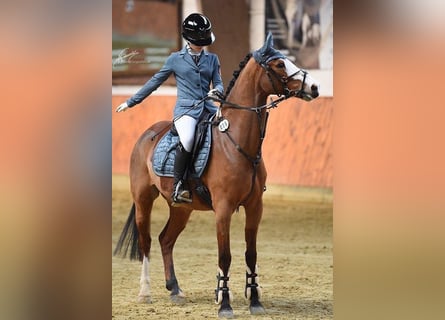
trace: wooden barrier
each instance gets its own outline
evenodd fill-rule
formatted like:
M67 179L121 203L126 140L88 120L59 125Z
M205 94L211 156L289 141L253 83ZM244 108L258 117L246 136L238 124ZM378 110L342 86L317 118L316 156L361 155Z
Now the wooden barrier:
M266 137L263 146L263 156L268 173L268 184L275 184L322 187L333 187L333 179L332 139L333 131L333 97L321 97L309 103L293 98L282 102L279 107L271 110L268 124ZM112 128L113 162L112 169L113 173L128 174L130 154L135 142L143 131L152 124L158 121L172 119L173 109L176 97L156 95L149 96L144 102L123 113L115 113L114 109L128 98L128 96L115 95L112 99L113 105Z

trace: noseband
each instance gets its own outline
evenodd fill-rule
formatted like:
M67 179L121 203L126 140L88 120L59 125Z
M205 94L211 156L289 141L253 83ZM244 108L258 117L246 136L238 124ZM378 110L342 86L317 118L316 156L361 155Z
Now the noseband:
M286 99L293 96L300 98L307 101L312 99L304 92L305 83L308 72L304 70L300 69L289 76L285 77L287 78L282 77L272 69L269 65L265 63L260 63L261 67L266 70L265 71L270 81L275 92L279 92L275 86L275 84L271 76L272 75L283 85L283 89L284 95ZM300 87L297 91L293 91L289 89L287 85L289 80L300 72L303 73L303 79ZM282 94L276 94L280 97Z

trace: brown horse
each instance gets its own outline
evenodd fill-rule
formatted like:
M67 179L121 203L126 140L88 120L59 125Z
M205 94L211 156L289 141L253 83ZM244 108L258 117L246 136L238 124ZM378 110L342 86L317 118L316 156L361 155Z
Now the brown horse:
M166 284L173 301L181 301L184 297L175 275L172 251L178 237L185 227L193 210L211 210L215 211L218 248L218 262L219 270L217 275L216 302L221 305L217 315L229 318L234 316L230 303L231 299L228 283L231 260L230 241L230 227L232 214L241 206L245 207L246 275L245 297L250 301L250 314L261 314L265 312L260 300L261 291L258 282L256 240L263 209L262 196L265 189L266 171L261 155L261 148L266 129L268 110L283 100L292 97L298 97L308 101L318 96L318 85L305 71L298 68L272 46L272 38L269 34L262 48L248 55L240 64L240 70L235 72L226 94L226 98L220 101L220 107L213 124L224 124L212 127L212 141L209 160L201 179L210 193L212 201L210 205L193 191L193 202L172 206L171 199L173 179L169 177L160 177L154 174L152 166L152 158L155 147L160 139L170 128L169 122L156 123L143 133L136 143L131 156L130 169L131 191L134 203L128 219L115 250L115 254L120 253L124 247L124 256L131 245L131 258L142 260L141 285L139 296L139 302L150 302L149 257L151 244L150 217L154 200L161 194L169 203L169 219L159 236L164 265ZM277 94L280 98L267 104L267 97L272 94Z

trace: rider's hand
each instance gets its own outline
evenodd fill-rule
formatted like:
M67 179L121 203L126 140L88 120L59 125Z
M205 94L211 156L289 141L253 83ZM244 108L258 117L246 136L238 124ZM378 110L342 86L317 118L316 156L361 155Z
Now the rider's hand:
M212 89L208 92L207 97L214 100L219 100L223 98L223 95L215 88L213 89Z
M120 104L116 109L115 111L117 112L121 112L125 111L129 108L127 102L123 102L125 103Z

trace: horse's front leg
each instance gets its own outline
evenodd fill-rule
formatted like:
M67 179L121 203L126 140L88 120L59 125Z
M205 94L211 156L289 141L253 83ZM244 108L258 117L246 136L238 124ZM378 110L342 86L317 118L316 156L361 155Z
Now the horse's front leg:
M246 214L245 236L246 246L245 258L246 262L246 279L245 296L250 302L249 308L252 315L260 314L264 314L265 310L260 301L261 295L261 289L258 282L259 280L258 276L256 242L259 224L261 220L263 208L262 199L260 198L245 206Z
M219 304L220 308L218 312L218 317L233 318L234 316L233 310L230 304L232 300L232 295L229 289L228 283L229 279L229 270L231 262L230 239L230 225L232 212L229 210L220 210L222 211L215 210L218 247L218 262L219 268L217 276L217 286L215 292L215 303Z

